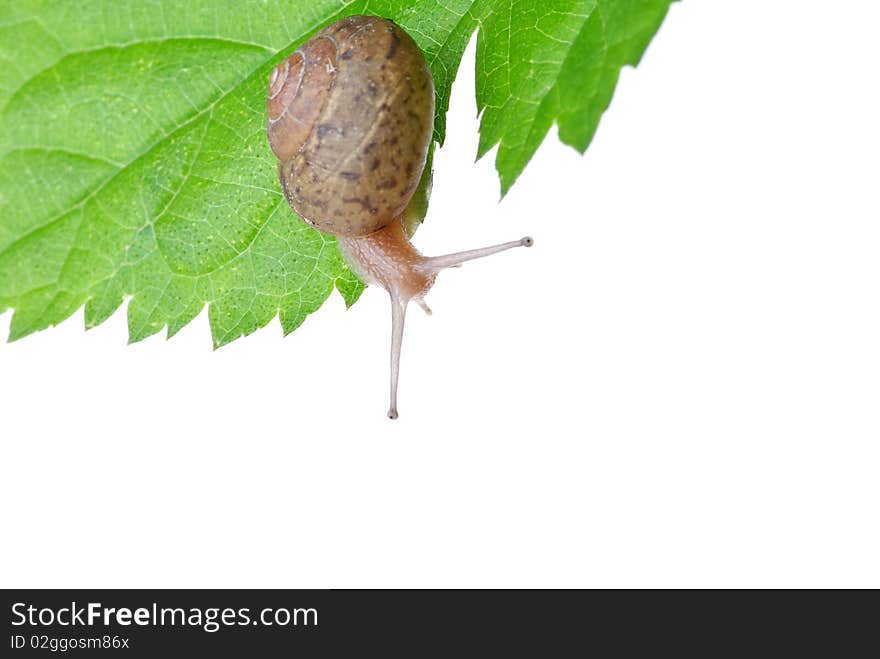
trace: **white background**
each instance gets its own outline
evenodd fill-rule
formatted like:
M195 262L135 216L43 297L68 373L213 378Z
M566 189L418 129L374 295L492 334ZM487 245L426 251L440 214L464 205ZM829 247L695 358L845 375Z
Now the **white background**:
M404 347L399 421L385 419L390 311L385 293L373 288L348 312L338 296L283 341L278 323L213 353L205 313L170 342L159 336L128 347L124 310L86 334L80 312L61 326L0 347L0 553L0 585L120 587L663 586L880 586L880 444L880 100L876 2L736 1L675 4L638 70L624 70L615 99L585 157L549 138L501 204L491 157L473 165L477 142L471 48L454 89L447 144L437 155L433 205L416 245L426 253L441 253L533 234L536 244L443 274L429 297L433 318L411 308Z

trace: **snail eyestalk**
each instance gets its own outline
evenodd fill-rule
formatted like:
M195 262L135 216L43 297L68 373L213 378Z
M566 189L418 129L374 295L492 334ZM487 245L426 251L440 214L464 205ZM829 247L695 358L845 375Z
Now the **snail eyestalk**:
M527 247L531 247L534 242L532 238L527 236L519 240L503 243L497 245L434 257L429 257L425 259L425 265L434 272L438 272L443 269L458 266L466 262L487 256L513 248L522 246Z
M400 355L407 302L396 298L392 292L391 297L392 321L391 360L390 364L391 372L390 395L390 404L388 413L388 417L393 420L398 418L397 405L397 391L398 387Z

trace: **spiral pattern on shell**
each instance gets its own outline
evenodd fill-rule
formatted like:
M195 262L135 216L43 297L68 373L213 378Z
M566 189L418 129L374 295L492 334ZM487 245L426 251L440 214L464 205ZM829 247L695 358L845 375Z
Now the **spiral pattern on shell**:
M374 16L349 16L324 28L278 65L271 73L267 100L269 142L278 159L280 184L290 205L306 222L326 233L350 237L367 235L384 227L402 216L420 180L432 136L434 113L434 86L424 55L409 35L393 22Z

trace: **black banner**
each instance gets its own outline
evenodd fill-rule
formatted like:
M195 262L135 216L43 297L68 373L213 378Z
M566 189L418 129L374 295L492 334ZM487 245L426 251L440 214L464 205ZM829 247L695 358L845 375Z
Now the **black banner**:
M711 653L721 649L753 652L789 652L798 645L836 655L866 646L876 648L876 640L868 636L877 618L875 592L691 591L473 591L159 590L3 590L7 635L3 657L69 654L92 657L147 657L202 656L213 652L236 656L303 656L314 657L371 654L412 657L441 652L454 656L497 656L502 650L521 656L579 656L600 649L624 656L647 650L694 650Z

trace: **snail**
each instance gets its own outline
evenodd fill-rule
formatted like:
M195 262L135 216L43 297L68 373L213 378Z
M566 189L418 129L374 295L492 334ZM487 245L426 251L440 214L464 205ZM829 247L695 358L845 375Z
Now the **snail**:
M389 418L396 419L400 353L407 305L412 301L430 314L424 298L441 270L515 247L532 245L532 238L441 256L424 256L410 243L410 236L425 214L431 172L426 163L433 132L434 112L434 84L425 57L413 39L394 22L377 16L357 15L340 19L321 30L276 66L270 74L267 105L269 143L278 161L278 172L282 191L293 210L314 229L336 236L339 251L355 273L367 283L379 285L390 294L392 313L391 370Z

